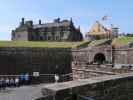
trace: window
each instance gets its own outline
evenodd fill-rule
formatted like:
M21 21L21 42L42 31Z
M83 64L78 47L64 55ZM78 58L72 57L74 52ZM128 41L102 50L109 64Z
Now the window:
M31 38L31 40L34 40L34 35L32 35Z
M56 40L59 40L59 36L56 36Z
M56 27L52 27L52 31L56 32L54 31L56 31Z
M43 40L43 38L44 37L40 36L40 40Z
M48 40L51 40L51 36L48 36Z

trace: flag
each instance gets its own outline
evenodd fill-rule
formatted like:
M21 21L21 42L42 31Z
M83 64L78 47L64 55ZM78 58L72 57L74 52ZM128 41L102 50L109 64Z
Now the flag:
M106 15L107 16L103 16L102 19L104 21L108 20L108 16Z

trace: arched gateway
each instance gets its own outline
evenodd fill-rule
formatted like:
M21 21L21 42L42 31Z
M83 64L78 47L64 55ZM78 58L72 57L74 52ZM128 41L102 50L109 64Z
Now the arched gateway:
M103 64L106 60L106 58L104 54L102 53L97 53L94 57L94 62L99 64Z

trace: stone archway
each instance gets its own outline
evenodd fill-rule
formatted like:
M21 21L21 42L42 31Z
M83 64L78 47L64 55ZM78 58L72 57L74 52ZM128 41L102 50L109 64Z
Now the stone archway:
M94 57L94 62L99 64L103 64L106 60L106 58L104 54L102 53L97 53Z

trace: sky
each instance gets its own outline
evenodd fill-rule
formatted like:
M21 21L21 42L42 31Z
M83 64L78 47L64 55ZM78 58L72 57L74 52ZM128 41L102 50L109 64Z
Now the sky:
M0 0L0 40L10 40L11 38L11 30L15 29L19 24L20 22L22 17L24 17L26 21L27 20L33 20L35 24L37 24L39 19L41 19L43 23L50 22L52 22L55 18L59 17L62 19L70 19L72 16L75 26L77 27L80 25L82 33L85 34L90 28L94 23L97 20L104 24L104 25L109 27L112 24L120 28L120 32L133 33L133 0ZM104 21L102 21L101 22L101 18L106 15L108 16L108 20Z

